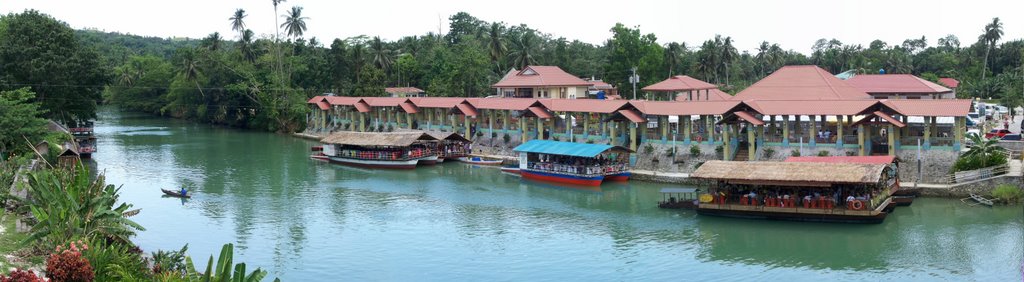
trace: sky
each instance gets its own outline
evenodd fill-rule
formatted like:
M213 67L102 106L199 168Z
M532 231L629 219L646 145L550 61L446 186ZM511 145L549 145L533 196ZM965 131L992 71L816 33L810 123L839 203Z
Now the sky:
M731 37L739 50L755 51L761 41L779 43L783 49L809 53L814 42L820 38L837 39L846 44L867 44L878 38L891 44L901 44L904 39L926 37L931 47L937 39L953 33L965 46L975 42L986 24L997 16L1004 24L1004 40L1022 38L1024 31L1024 1L950 0L911 1L899 0L839 0L749 1L727 0L681 1L634 0L630 1L559 1L555 0L481 1L449 0L417 1L376 0L372 1L334 1L288 0L277 7L281 16L293 6L303 6L308 28L304 37L315 37L326 45L335 38L346 38L360 35L379 36L388 41L409 35L420 35L430 32L447 32L448 17L462 10L486 22L503 22L513 25L524 24L553 36L599 44L611 37L610 28L619 22L631 27L639 27L642 33L655 33L659 43L682 42L694 47L717 34ZM224 38L235 38L237 33L231 31L229 19L237 8L245 9L247 27L259 35L270 36L274 31L276 17L271 0L176 0L172 1L108 0L91 1L71 0L1 0L0 13L20 12L26 9L35 9L68 23L72 28L87 28L149 36L202 38L213 32L220 32Z

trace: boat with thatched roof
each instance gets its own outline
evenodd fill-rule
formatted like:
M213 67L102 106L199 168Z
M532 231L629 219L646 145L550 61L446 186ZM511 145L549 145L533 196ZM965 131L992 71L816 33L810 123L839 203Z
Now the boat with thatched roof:
M768 162L747 162L707 161L691 174L691 178L710 182L709 194L701 194L697 214L731 217L822 222L871 223L881 223L894 206L891 194L899 188L894 170L889 164L875 163Z
M436 149L438 156L437 162L443 162L446 160L456 160L460 158L467 157L469 154L469 150L468 145L472 142L458 133L450 132L444 132L428 131L426 133L439 140Z
M519 154L519 173L524 179L588 186L599 186L604 180L619 181L628 181L630 174L628 167L629 149L619 146L552 141L548 140L532 140L518 146L513 150Z
M337 132L321 139L323 153L330 162L354 166L376 168L413 169L420 161L436 163L438 157L434 149L438 140L430 135L423 132L388 132L384 133L362 132Z

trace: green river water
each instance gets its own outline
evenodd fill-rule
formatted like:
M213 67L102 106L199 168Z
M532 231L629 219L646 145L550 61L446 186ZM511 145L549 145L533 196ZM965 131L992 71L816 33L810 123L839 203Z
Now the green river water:
M108 108L101 112L96 128L100 151L93 156L97 167L106 173L108 183L123 184L122 199L143 209L134 219L148 229L134 239L144 250L177 249L188 242L189 252L201 265L225 243L236 243L235 259L270 271L270 275L286 281L498 281L684 281L703 280L724 281L801 280L824 279L848 281L1021 281L1024 258L1024 207L971 207L952 199L920 198L910 207L899 207L883 224L869 225L802 223L731 219L700 216L691 211L658 209L659 189L680 185L639 182L606 185L594 190L568 189L546 184L526 182L493 168L450 163L407 171L365 170L315 162L308 158L311 142L283 135L235 130L122 112ZM193 200L163 198L158 188L174 188L186 183L195 187Z

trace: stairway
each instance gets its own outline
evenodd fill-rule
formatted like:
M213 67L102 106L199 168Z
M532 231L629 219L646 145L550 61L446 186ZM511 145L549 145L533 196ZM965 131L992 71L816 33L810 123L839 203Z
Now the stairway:
M749 159L748 152L748 148L745 146L740 146L743 148L739 148L736 153L734 158L733 161L748 161Z

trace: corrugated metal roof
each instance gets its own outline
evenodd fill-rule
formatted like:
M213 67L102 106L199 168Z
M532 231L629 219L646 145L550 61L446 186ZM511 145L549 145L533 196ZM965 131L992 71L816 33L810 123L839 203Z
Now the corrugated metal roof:
M862 74L854 76L846 81L846 82L862 91L869 93L909 93L930 94L947 93L953 90L910 74Z
M533 105L538 103L538 99L526 98L484 98L480 99L472 99L468 101L478 109L503 110L517 110L519 111L526 110Z
M545 118L545 119L554 117L551 113L544 109L545 108L534 106L528 107L528 109L532 113L539 118Z
M624 109L626 110L620 110L617 112L629 120L636 123L645 122L647 122L647 120L641 116L641 114L636 111L632 110Z
M462 103L455 106L466 116L470 116L474 117L479 115L478 111L471 105L467 103Z
M533 87L562 86L590 86L593 84L583 80L564 71L560 68L556 66L529 66L511 76L508 76L492 86L494 88L505 88L522 87L526 88Z
M400 104L401 108L407 113L414 114L419 112L419 110L417 106L410 102L402 102L404 103Z
M363 98L355 97L349 97L331 96L327 96L326 98L328 102L332 105L340 105L351 106L359 102Z
M967 116L971 108L971 100L965 99L917 99L913 100L909 99L899 99L895 100L882 100L881 103L893 109L906 116L936 116L959 117Z
M538 101L548 109L551 111L561 112L565 111L595 113L611 113L620 109L628 103L624 100L608 100L586 99L539 99Z
M320 101L315 103L321 110L326 110L330 109L330 104L325 101Z
M904 123L885 113L880 111L876 111L872 113L872 114L881 118L885 120L893 125L901 128L906 126Z
M940 78L939 81L940 84L944 85L949 88L958 88L958 87L960 83L959 81L953 78Z
M819 67L811 65L804 65L800 66L785 66L732 97L732 100L756 100L760 101L767 100L798 100L802 101L815 100L863 100L872 99L871 96L839 79Z
M450 109L454 108L459 104L464 102L468 99L457 97L421 97L419 98L408 98L417 106L423 108L439 108Z
M874 164L889 164L896 161L896 156L829 156L825 157L813 156L802 156L796 157L792 156L786 158L783 162L801 162L824 163L851 163Z
M750 101L745 102L762 114L767 115L856 115L879 102L878 100L848 100L836 101L814 100L809 101L789 100L772 100L770 101Z
M743 111L736 111L738 112L733 112L734 115L756 126L764 125L766 123L762 120L757 118L753 115L747 112Z
M399 106L403 102L409 101L409 98L399 97L371 97L362 99L370 106L374 107L391 106L395 107Z
M370 112L373 110L372 109L365 101L361 100L359 101L353 105L357 110L357 111L363 113Z
M641 101L636 100L628 102L642 113L649 115L719 115L724 113L740 104L740 101L696 101L680 102L658 101Z
M716 88L717 89L707 89L708 94L703 91L695 91L695 93L692 93L692 100L687 100L690 96L685 93L681 93L675 96L675 101L719 101L730 100L733 96L727 93Z
M546 140L532 140L515 147L514 151L518 152L539 153L555 155L561 155L581 157L595 157L604 152L610 150L615 149L627 152L630 150L619 146L565 142Z
M714 85L685 75L677 75L679 76L674 76L660 82L642 88L643 91L685 91L696 90L713 89L718 88Z
M326 96L317 96L310 98L307 102L307 103L312 104L317 102L323 99Z
M388 87L384 89L386 93L402 94L411 93L421 93L425 92L424 90L414 87Z

